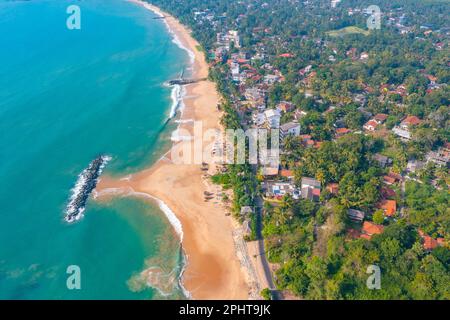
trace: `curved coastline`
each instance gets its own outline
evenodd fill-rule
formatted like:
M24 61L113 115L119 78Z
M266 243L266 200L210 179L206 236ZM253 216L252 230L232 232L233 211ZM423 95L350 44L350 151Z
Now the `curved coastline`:
M160 199L149 194L144 192L136 192L130 187L125 188L121 187L115 188L109 188L103 189L99 192L95 192L94 198L101 198L107 196L135 196L139 198L143 198L148 199L157 203L159 208L164 214L168 220L173 229L179 238L182 257L183 261L178 279L178 283L185 297L189 299L191 298L191 294L185 287L182 280L185 271L187 266L188 260L188 256L182 245L184 235L182 226L181 222L176 215L165 202ZM121 181L130 181L133 176L129 176L124 179L119 180ZM158 288L154 288L159 291L162 296L166 296L169 294L166 294ZM142 272L148 271L147 269Z
M223 204L204 201L203 192L211 189L198 165L175 165L170 160L170 150L151 167L125 179L117 180L107 177L102 178L97 189L99 196L108 195L108 190L123 194L130 191L135 195L155 200L181 239L184 261L179 280L180 286L187 297L194 299L248 299L249 295L248 277L241 267L233 236L237 226L231 218L226 216ZM183 106L181 116L176 121L178 130L182 128L192 132L193 120L202 121L204 129L216 128L221 129L220 122L221 113L215 108L220 99L213 82L206 81L201 83L193 84L183 88L182 100L177 106ZM164 21L176 45L188 52L191 60L192 77L206 77L209 69L203 53L198 50L198 43L192 38L188 29L180 24L177 20L149 3L138 0L126 0L164 17ZM171 118L175 116L174 103L171 109Z

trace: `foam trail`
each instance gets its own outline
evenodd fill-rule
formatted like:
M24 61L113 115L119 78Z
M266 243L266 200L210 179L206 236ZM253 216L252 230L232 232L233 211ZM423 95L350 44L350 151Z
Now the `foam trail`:
M171 41L175 44L181 49L187 52L190 58L190 61L192 65L195 61L195 53L193 52L185 46L183 44L180 40L177 35L172 29L165 19L163 19L162 19L167 29L171 35L173 40ZM164 18L164 15L159 12L155 10L147 3L143 1L139 0L128 0L137 4L138 4L151 11L158 16L162 18Z
M183 293L187 299L192 299L192 296L190 292L185 288L182 280L188 264L188 256L182 246L181 248L181 252L183 260L182 268L178 279L180 288L181 288Z
M188 123L192 123L196 121L193 119L185 119L183 120L176 120L175 123L183 124Z
M180 238L180 242L184 241L183 240L184 235L181 222L176 216L174 212L168 207L166 203L165 203L161 200L157 198L147 194L143 194L141 195L146 195L151 198L158 203L159 208L162 210L168 219L170 223L173 227L175 231L179 236Z
M186 136L180 135L179 130L178 128L177 130L173 131L171 137L171 141L173 142L188 141L192 141L193 139L193 137L189 135L184 135Z
M177 35L174 33L166 21L165 23L169 31L173 37L173 43L177 45L180 49L185 50L188 54L190 59L190 63L193 64L195 61L195 53L193 52L189 49L185 47L179 39Z
M97 196L101 196L110 194L113 195L132 196L136 196L150 199L156 202L161 210L167 218L180 239L180 244L183 240L183 231L181 221L177 217L173 211L161 200L149 194L141 192L137 192L130 188L125 189L119 188L108 188L99 192Z
M160 209L165 215L173 228L177 234L180 240L181 248L180 248L183 260L182 264L182 268L178 279L179 285L183 293L187 299L191 299L192 297L191 293L185 288L182 281L183 275L187 267L188 261L188 256L183 248L182 244L184 236L183 230L181 222L177 217L173 211L168 207L168 205L158 198L146 193L141 192L137 192L130 188L126 190L119 188L109 188L101 191L98 195L103 195L108 194L130 196L135 196L147 198L151 199L157 203ZM159 292L163 295L165 293Z
M186 93L186 92L185 88L179 85L175 85L172 89L171 95L172 103L171 109L170 112L169 119L171 119L176 116L176 112L184 107L184 104L183 99Z

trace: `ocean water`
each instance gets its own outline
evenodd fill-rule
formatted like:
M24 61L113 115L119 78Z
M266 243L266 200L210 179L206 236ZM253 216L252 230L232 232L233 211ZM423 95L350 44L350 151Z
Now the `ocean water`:
M177 279L182 267L179 239L157 204L131 197L114 199L106 204L88 200L84 219L75 224L68 225L63 221L64 211L78 175L99 154L108 154L112 159L105 169L105 173L123 177L151 164L170 146L170 135L177 124L168 120L172 107L171 90L162 83L177 76L189 62L189 55L176 45L163 22L154 18L154 14L134 4L121 0L52 1L48 0L28 1L0 1L0 283L0 299L150 299L183 297ZM81 30L69 30L66 26L66 8L73 3L81 8ZM66 284L68 277L67 268L72 265L79 266L81 290L69 290ZM147 268L149 277L141 278L141 272Z

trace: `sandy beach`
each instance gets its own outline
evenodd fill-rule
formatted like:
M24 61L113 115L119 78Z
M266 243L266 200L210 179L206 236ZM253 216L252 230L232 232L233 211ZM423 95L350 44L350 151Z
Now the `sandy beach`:
M134 175L128 179L116 180L103 176L97 188L100 198L110 190L126 190L150 195L163 201L181 222L183 233L182 245L187 257L187 264L182 280L183 285L193 299L249 299L248 276L241 264L233 235L239 227L226 213L224 205L217 199L205 202L204 192L219 193L220 188L211 184L205 174L214 174L217 166L210 164L208 172L201 171L201 164L176 164L171 161L169 153L150 168ZM213 82L203 81L186 87L185 106L180 120L188 120L202 121L203 131L210 129L221 129L220 124L221 113L216 109L220 99ZM129 0L163 16L169 28L183 46L195 54L192 74L193 78L205 78L208 74L208 66L203 53L197 49L198 44L190 35L190 31L172 17L149 4L136 0ZM188 121L180 121L180 127L192 133L192 123Z

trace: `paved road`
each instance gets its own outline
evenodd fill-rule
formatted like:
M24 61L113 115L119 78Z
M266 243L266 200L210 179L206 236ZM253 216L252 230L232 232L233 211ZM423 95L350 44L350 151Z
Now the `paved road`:
M256 232L257 238L258 250L260 253L260 258L262 259L257 259L261 264L264 271L264 275L271 291L273 300L279 300L280 296L275 285L273 281L271 269L265 253L264 240L262 235L263 223L262 225L263 203L263 199L258 195L255 200L256 211L257 217L257 228ZM257 171L257 166L254 166L254 170Z

